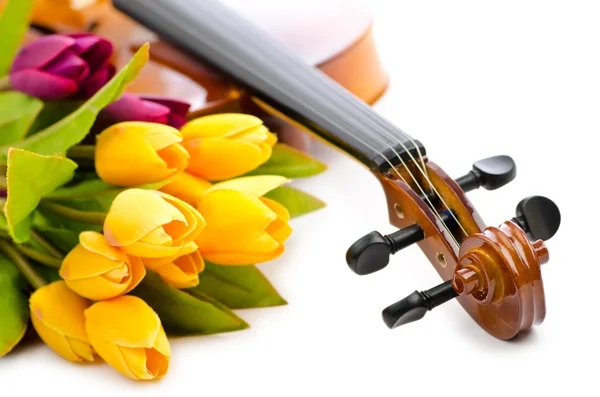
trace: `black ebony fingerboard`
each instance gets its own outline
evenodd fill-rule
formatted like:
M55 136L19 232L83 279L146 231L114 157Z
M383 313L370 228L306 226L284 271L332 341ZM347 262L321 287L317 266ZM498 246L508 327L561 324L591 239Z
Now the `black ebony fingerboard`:
M406 147L416 156L417 152L408 135L376 113L367 105L318 69L307 64L275 38L249 22L216 0L112 0L116 7L185 52L221 71L239 84L247 91L275 109L305 126L328 141L341 148L374 170L384 172L390 168L386 158L396 165L400 162L392 149L407 159ZM423 155L424 148L417 142Z

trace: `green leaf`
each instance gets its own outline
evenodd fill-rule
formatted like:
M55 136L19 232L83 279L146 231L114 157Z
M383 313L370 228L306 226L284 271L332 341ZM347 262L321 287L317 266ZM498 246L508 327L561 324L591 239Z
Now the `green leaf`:
M297 189L283 186L273 190L264 195L264 196L277 202L287 208L292 218L312 212L322 208L326 205L324 202L308 194Z
M32 135L45 129L64 118L79 108L83 103L82 101L66 100L60 101L45 101L43 108L36 118L28 130L27 135Z
M109 184L99 179L92 179L83 181L75 185L58 189L47 196L54 199L63 199L85 197L93 196L100 193L105 193L111 190L121 191L121 188Z
M299 178L313 176L319 174L327 169L326 165L300 151L281 143L277 143L273 148L273 152L269 160L264 164L245 175L278 175L290 178Z
M51 241L54 246L60 250L64 252L70 252L79 242L79 232L69 229L59 227L45 226L36 226L36 230L44 236L47 240Z
M128 83L136 77L149 58L149 45L147 44L140 48L129 63L98 92L75 111L58 122L12 146L28 150L40 154L50 155L60 153L64 153L71 147L83 140L90 130L100 110L119 98L124 91ZM0 155L5 157L11 147L5 145L0 147Z
M27 330L29 313L28 306L28 299L22 290L25 283L17 268L7 258L0 254L0 357L4 356L14 348L20 341Z
M200 282L198 286L184 290L195 297L197 294L208 295L229 307L235 309L275 306L287 304L263 274L254 265L242 266L222 266L207 262L204 270L200 275Z
M164 327L168 334L181 336L205 334L211 334L241 330L248 328L248 324L224 305L211 298L200 293L193 296L185 292L169 286L153 271L147 270L147 274L143 281L130 294L140 297L154 309L159 316Z
M0 32L2 38L0 41L0 77L7 75L9 71L14 58L18 50L21 45L29 26L29 21L33 8L34 0L9 0L0 16Z
M38 99L16 91L9 91L7 92L0 92L0 145L5 145L17 142L26 136L28 130L44 106L42 101Z
M8 192L5 210L11 236L15 242L20 243L27 241L32 221L32 214L42 198L69 181L72 177L77 166L73 161L59 156L45 156L19 149L14 149L9 150L7 177Z

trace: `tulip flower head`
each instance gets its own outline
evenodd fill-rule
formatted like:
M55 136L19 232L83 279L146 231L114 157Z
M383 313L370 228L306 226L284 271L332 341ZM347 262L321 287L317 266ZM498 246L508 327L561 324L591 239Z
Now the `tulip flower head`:
M122 121L140 121L164 124L179 129L186 123L186 116L191 105L181 101L166 98L147 96L138 96L130 93L126 93L119 99L108 106L101 111L96 122L95 128L100 123L104 128Z
M90 306L91 302L79 296L68 287L64 281L56 281L37 290L30 297L30 308L32 324L43 341L65 359L76 362L85 361L94 361L94 353L85 330L85 320L84 311Z
M206 190L213 185L209 182L196 177L186 172L180 172L167 184L159 189L164 192L180 199L194 206L196 206L199 200Z
M204 270L205 264L200 252L195 244L190 244L190 250L183 249L182 254L174 258L158 259L147 259L143 261L146 267L158 273L161 278L168 284L173 287L178 289L191 288L199 284L199 274Z
M114 125L103 131L97 138L95 153L95 164L96 170L101 179L108 183L120 186L136 186L163 181L184 170L188 164L189 155L180 143L182 139L182 135L177 129L163 124L143 122L123 122Z
M98 355L122 374L134 380L149 380L162 377L167 373L171 353L169 343L158 316L142 299L132 296L125 295L112 299L95 303L85 311L85 329L91 343Z
M14 60L10 72L10 82L15 89L45 100L59 100L74 96L88 99L115 75L115 68L109 61L113 53L113 47L111 42L93 34L81 33L68 35L56 34L42 37L24 46Z
M198 211L188 204L170 195L156 191L137 189L129 189L119 194L114 200L105 219L104 228L104 234L109 244L122 250L128 254L142 258L160 258L175 257L183 252L189 252L189 248L205 226L205 221Z
M146 274L145 268L140 258L130 256L114 247L110 246L102 234L90 231L81 233L79 237L80 243L65 257L59 274L66 282L67 286L80 295L91 300L102 300L112 298L127 293L137 286Z
M261 196L284 183L288 180L278 176L254 176L234 179L217 184L207 190L198 204L198 208L206 220L206 227L196 240L197 244L205 259L218 264L227 265L243 265L263 262L277 258L284 252L284 242L290 236L292 230L288 223L290 216L286 208L274 201Z
M197 177L209 180L223 180L242 175L254 169L269 159L277 139L275 135L270 132L260 119L254 116L243 114L217 114L199 118L189 122L181 128L184 139L183 145L190 154L190 159L187 171Z

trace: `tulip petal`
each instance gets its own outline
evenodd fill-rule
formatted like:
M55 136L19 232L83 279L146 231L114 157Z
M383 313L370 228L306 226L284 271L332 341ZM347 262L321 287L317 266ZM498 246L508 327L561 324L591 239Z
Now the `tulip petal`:
M68 288L64 281L57 281L37 290L30 296L30 305L32 313L50 329L55 332L83 341L87 340L84 324L85 320L83 314L90 304L89 301L81 297ZM55 302L61 302L60 308L56 306Z
M272 210L277 215L277 219L270 224L266 229L266 232L270 235L277 241L282 244L292 233L292 229L288 222L290 218L289 211L284 206L273 200L262 197L259 199Z
M199 138L220 138L235 135L247 129L255 127L264 124L260 118L248 114L226 113L201 117L187 123L181 130L185 140L189 140Z
M137 348L131 348L127 347L119 346L119 349L123 357L123 360L127 366L130 372L134 375L136 380L147 380L154 379L155 375L149 372L146 365L147 363L147 350L151 350L153 349Z
M11 84L15 89L36 97L47 100L58 100L66 98L74 94L78 91L78 87L75 81L60 76L54 75L35 69L27 69L11 73L10 78Z
M89 251L80 244L78 244L64 259L60 270L60 274L62 278L71 280L84 279L106 273L122 265L125 262L121 260L113 260L102 255ZM85 263L85 267L81 265Z
M88 76L89 72L89 68L85 61L76 55L73 51L67 50L59 57L49 64L47 66L44 70L48 73L70 79L74 80L77 82Z
M168 169L173 173L183 171L187 167L189 159L189 155L185 149L180 144L174 144L167 147L157 151L158 156L166 163Z
M170 109L171 113L174 113L183 117L187 114L191 106L189 103L185 102L175 99L157 96L144 95L140 97L143 99L143 100L162 105Z
M114 199L105 221L104 228L105 236L110 245L117 246L127 246L139 240L158 227L169 223L175 220L185 222L185 217L173 206L164 200L159 192L139 189L128 189L120 194Z
M256 145L259 145L267 139L267 134L269 134L269 131L267 127L263 125L260 125L247 130L237 135L235 135L233 139L239 141Z
M141 299L133 296L126 295L109 300L97 302L85 311L86 323L86 329L91 340L90 330L94 333L95 337L110 341L121 346L135 348L152 348L161 327L159 316Z
M70 289L71 289L78 294L90 300L103 300L112 298L124 294L129 283L117 283L106 279L100 276L94 277L70 280L65 280Z
M63 335L45 326L44 322L36 315L32 313L31 319L34 327L40 338L58 354L69 361L78 362L82 361L82 357L78 356L71 347L67 338Z
M127 254L144 258L161 258L173 256L177 255L181 248L180 246L171 247L159 246L140 242L136 242L130 245L121 247Z
M125 122L122 126L126 127L130 124L136 124L136 128L142 133L145 141L148 142L153 149L158 151L176 143L182 142L182 136L180 132L172 127L166 125L153 123L135 122L129 123Z
M90 76L82 81L80 84L79 96L85 98L89 98L95 94L99 90L116 74L116 68L111 64L106 64L98 70L94 72L91 72Z
M126 362L121 350L121 347L117 345L97 334L93 328L89 327L86 322L86 329L93 347L96 352L103 360L125 376L136 381L138 379L134 373L130 369Z
M160 189L161 191L184 201L195 207L197 206L198 201L206 190L212 185L210 182L197 178L186 172L182 172L176 175L171 182Z
M259 197L262 196L268 192L289 182L290 180L282 176L270 175L261 175L255 176L242 177L233 179L215 184L211 188L206 191L206 193L221 189L230 189L252 194Z
M165 230L173 237L174 244L179 245L192 241L202 232L206 224L204 219L198 211L187 203L165 193L159 192L166 202L174 206L185 218L185 222L174 222L164 225Z
M72 351L79 357L86 361L91 362L95 361L94 352L92 348L89 343L72 338L66 338L69 344Z
M267 161L269 157L265 155L259 146L234 140L214 139L197 139L195 140L184 140L183 145L190 155L187 171L192 174L198 177L210 180L224 180L244 174L256 168Z
M59 56L64 51L75 45L76 40L68 36L55 34L57 35L53 35L43 36L23 47L19 53L15 58L12 65L11 71L19 71L25 69L41 69Z
M201 252L217 250L219 246L227 245L235 241L251 241L266 229L268 225L276 219L276 214L272 211L256 196L240 191L219 189L206 194L200 202L199 209L206 219L206 227L196 240Z
M147 140L143 130L133 123L119 123L103 131L97 138L97 144L95 156L95 164L98 175L106 182L122 186L133 186L142 184L159 182L168 178L184 168L187 163L188 153L181 147L177 153L171 153L171 155L178 155L182 158L176 162L179 168L171 168L156 151L152 143ZM169 140L176 141L180 138L174 136ZM159 124L149 124L155 126Z
M171 350L170 345L168 341L167 336L162 325L161 326L154 344L154 349L166 357L170 357L171 355Z
M182 256L169 263L157 268L156 270L163 280L173 287L181 289L184 288L190 288L198 285L199 281L198 275L204 268L204 261L198 251Z
M155 270L160 267L172 262L181 256L190 254L198 250L198 246L194 242L190 242L183 245L179 251L175 255L167 257L153 258L144 258L143 263L148 269Z
M79 238L80 244L87 250L116 261L127 261L127 255L108 244L105 236L100 233L91 231L80 232Z

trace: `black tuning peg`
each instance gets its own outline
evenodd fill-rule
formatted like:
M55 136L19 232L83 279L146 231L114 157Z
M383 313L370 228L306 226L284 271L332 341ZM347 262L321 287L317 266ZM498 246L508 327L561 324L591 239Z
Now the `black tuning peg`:
M407 297L385 308L382 313L383 320L387 326L391 329L395 328L399 326L422 319L428 311L448 301L457 297L458 293L453 288L450 280L427 291L416 291Z
M466 192L482 187L487 190L495 190L507 184L515 179L517 171L516 165L514 161L511 157L504 155L500 155L480 160L474 163L472 171L456 180L457 184Z
M380 270L386 267L389 262L390 256L407 247L424 239L424 233L420 225L415 224L388 235L383 235L376 231L370 233L357 240L348 250L346 256L347 263L351 270L360 275L366 275ZM439 214L443 222L449 222L451 218L449 211L443 211Z
M558 206L551 200L542 196L531 196L524 199L517 205L516 212L516 217L512 219L527 235L532 240L547 240L554 236L560 226L561 216Z

